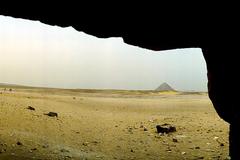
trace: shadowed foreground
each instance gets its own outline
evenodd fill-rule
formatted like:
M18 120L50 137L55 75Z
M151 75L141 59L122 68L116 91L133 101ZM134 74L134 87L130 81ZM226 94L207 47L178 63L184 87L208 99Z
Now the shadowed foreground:
M17 87L10 91L1 89L0 100L0 159L137 159L226 159L228 154L228 125L218 117L206 93L155 92L147 91L129 91L107 90L73 90L28 88ZM176 126L177 131L171 134L159 135L156 131L155 125L167 123ZM49 112L56 112L59 117L52 117L45 115ZM30 109L29 106L35 109Z

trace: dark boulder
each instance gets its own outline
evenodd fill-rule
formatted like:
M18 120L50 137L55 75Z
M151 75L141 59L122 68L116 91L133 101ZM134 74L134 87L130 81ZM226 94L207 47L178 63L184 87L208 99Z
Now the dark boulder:
M58 117L58 114L55 112L50 112L46 114L44 114L49 116L52 117Z
M28 106L27 109L35 111L35 108L31 106Z
M164 123L166 124L161 125L157 125L156 128L158 133L166 133L167 134L171 132L175 132L176 131L176 127L173 126L169 124Z

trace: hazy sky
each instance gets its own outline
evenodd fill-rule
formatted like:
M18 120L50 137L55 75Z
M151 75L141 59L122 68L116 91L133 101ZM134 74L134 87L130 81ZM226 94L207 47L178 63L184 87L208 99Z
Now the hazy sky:
M174 88L178 90L189 90L206 91L207 87L206 68L204 59L201 50L197 48L193 49L182 49L166 51L152 51L125 44L121 38L116 38L100 39L75 30L72 27L64 28L46 25L39 22L0 16L0 83L6 83L39 86L67 88L129 89L156 89L162 82L167 82Z

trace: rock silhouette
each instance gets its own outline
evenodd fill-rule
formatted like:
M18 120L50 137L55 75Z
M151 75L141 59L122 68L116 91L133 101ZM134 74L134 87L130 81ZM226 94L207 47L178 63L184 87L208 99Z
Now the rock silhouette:
M156 128L158 133L166 133L167 134L171 132L175 132L176 131L176 127L173 126L169 124L164 123L166 124L161 125L157 125Z
M58 114L55 112L50 112L46 114L44 114L49 116L52 117L58 117Z

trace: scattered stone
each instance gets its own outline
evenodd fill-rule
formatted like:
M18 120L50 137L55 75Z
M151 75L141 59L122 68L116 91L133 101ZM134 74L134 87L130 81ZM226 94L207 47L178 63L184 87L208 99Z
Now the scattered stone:
M19 145L24 145L22 143L18 141L16 144Z
M204 157L202 156L195 158L195 160L204 159Z
M131 151L132 152L134 152L132 148Z
M215 136L213 139L216 140L220 138Z
M169 146L166 151L169 152L173 151L171 150Z
M35 111L35 108L31 106L28 106L27 109Z
M144 126L144 131L148 131L149 130L145 127Z
M171 132L175 132L176 131L176 127L172 126L173 125L167 124L166 123L162 125L158 125L156 126L158 134L159 133L166 133L167 134Z
M196 147L194 148L196 149L200 149L200 147L198 146Z
M50 112L46 114L44 114L49 116L52 117L58 117L58 114L55 112Z
M12 90L10 87L9 91L11 92Z
M222 143L220 143L221 148L223 146L225 145Z
M172 142L177 142L179 141L175 138L171 139L174 141Z
M77 97L73 97L74 101L76 98Z
M181 152L182 155L185 155L187 153L185 152Z
M92 141L91 143L96 144L94 145L101 143L97 141Z
M32 152L37 150L37 148L33 148L28 151L31 153L32 153Z

